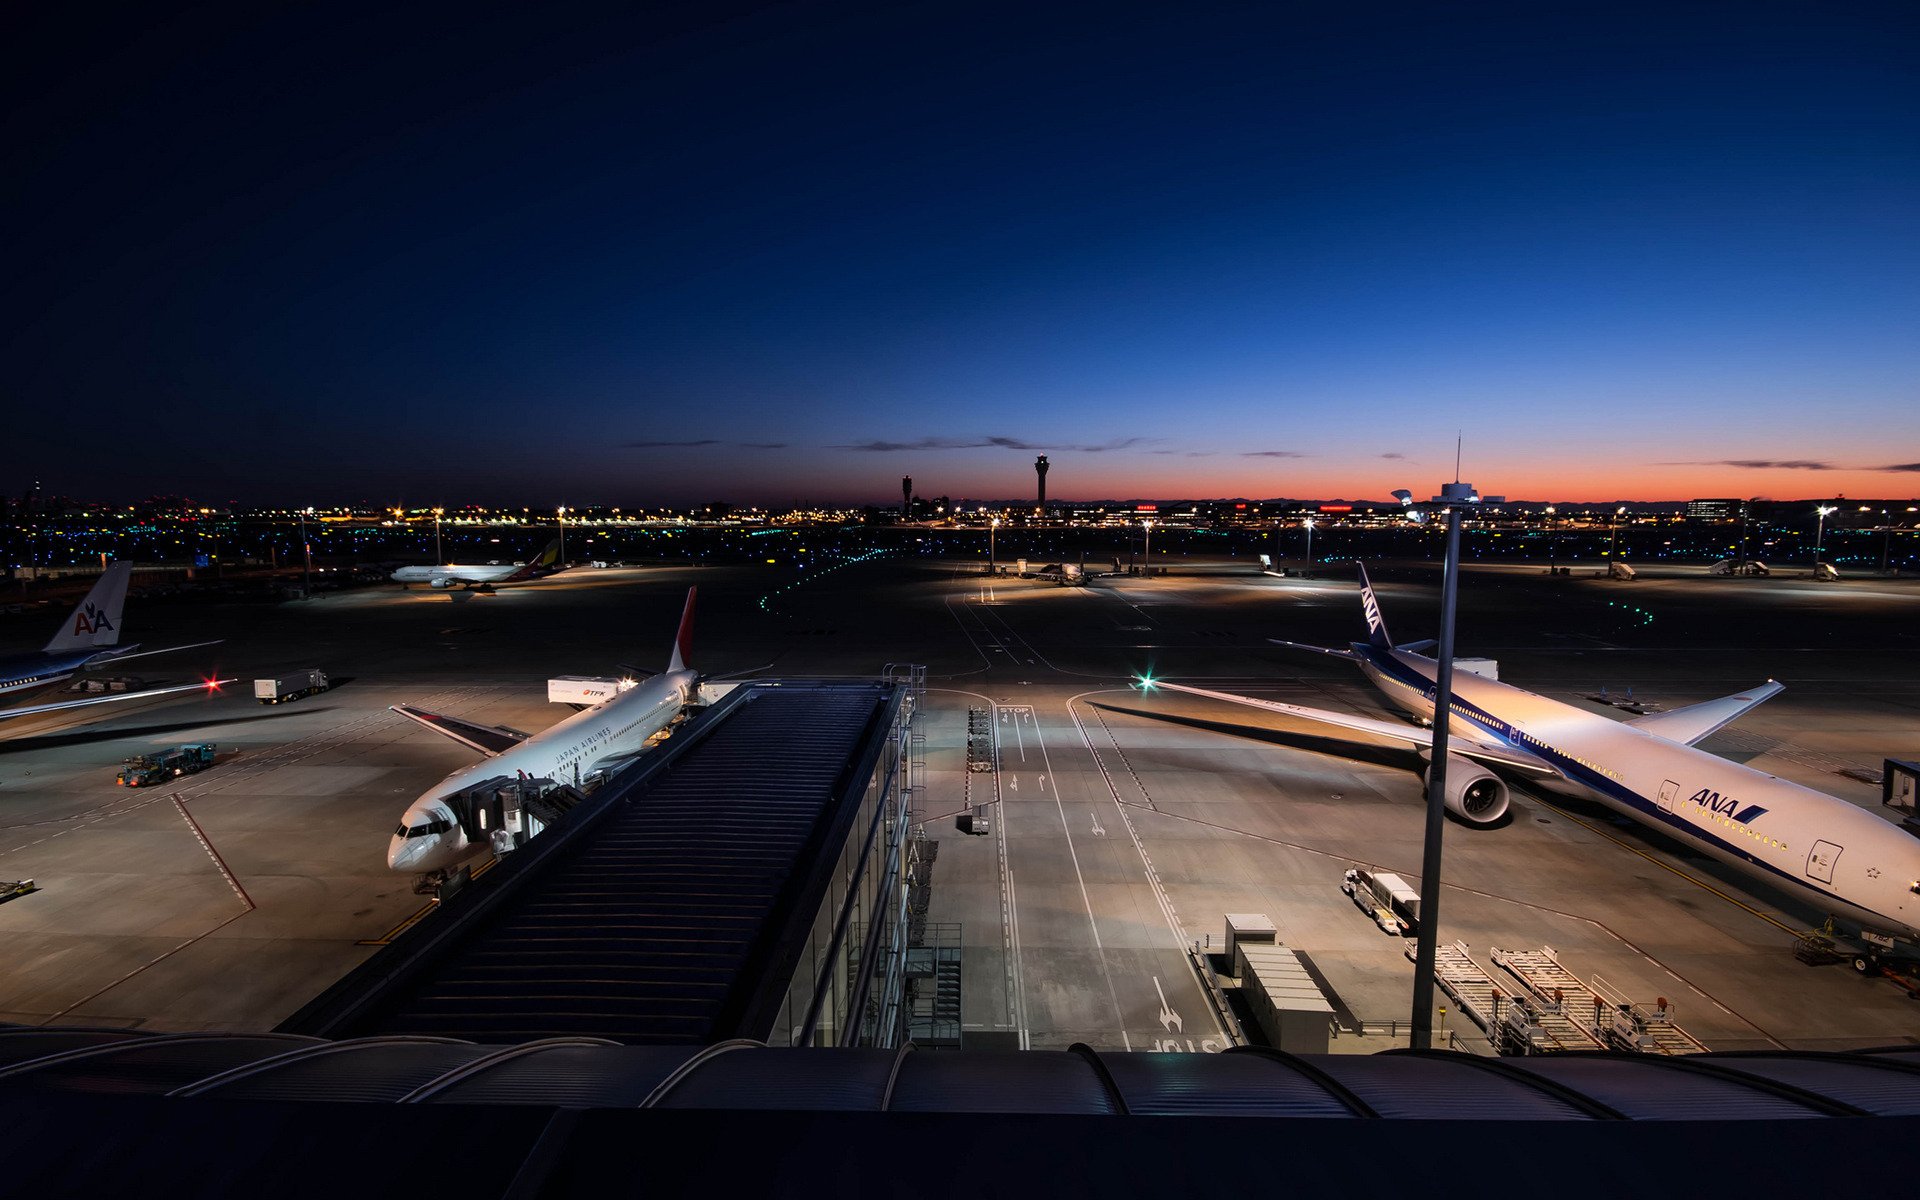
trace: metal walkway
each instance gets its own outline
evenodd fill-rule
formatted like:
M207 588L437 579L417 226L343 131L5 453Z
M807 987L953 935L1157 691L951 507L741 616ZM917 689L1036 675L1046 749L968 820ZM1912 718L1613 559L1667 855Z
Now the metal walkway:
M1504 989L1472 958L1466 943L1458 941L1436 947L1436 982L1485 1033L1498 1053L1523 1055L1599 1048L1599 1042L1561 1009ZM1414 953L1414 943L1409 941L1406 952L1410 959ZM1495 950L1496 963L1504 952Z
M547 1037L594 1037L623 1042L693 1044L767 1035L847 841L849 826L888 739L901 691L882 682L744 684L581 804L568 819L532 842L282 1025L281 1031L321 1036L437 1035L491 1042L520 1042Z
M1663 1001L1650 1010L1626 1001L1596 978L1590 984L1579 979L1561 963L1551 946L1532 951L1491 950L1493 961L1518 979L1542 1007L1552 1006L1575 1022L1597 1044L1613 1049L1669 1055L1703 1053L1707 1047L1672 1021L1671 1009Z

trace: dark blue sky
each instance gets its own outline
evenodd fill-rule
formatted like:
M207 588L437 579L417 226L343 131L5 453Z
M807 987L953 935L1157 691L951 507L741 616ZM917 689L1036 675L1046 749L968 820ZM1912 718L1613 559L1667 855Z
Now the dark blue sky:
M179 490L214 499L570 502L887 500L909 472L926 495L1023 496L1038 449L1052 455L1054 495L1378 495L1450 477L1453 430L1465 429L1469 477L1489 491L1553 498L1914 493L1920 437L1920 9L1911 4L1575 5L985 6L210 6L107 17L51 12L8 38L3 217L12 237L0 381L11 413L0 481L110 497Z

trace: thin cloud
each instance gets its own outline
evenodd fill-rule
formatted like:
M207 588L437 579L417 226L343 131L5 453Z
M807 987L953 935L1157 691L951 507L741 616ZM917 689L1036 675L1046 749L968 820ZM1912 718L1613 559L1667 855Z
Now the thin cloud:
M788 448L788 443L738 442L724 442L719 439L706 438L686 440L640 440L623 443L624 448L645 449L650 448L691 448L724 445L729 445L741 448L770 450Z
M1826 471L1845 469L1826 461L1816 460L1727 459L1704 461L1678 461L1664 462L1657 465L1692 466L1722 466L1755 470L1793 470Z
M1399 452L1382 452L1378 457L1391 460L1404 460L1408 456Z
M1200 450L1191 450L1183 451L1171 449L1155 449L1147 452L1151 454L1163 456L1176 456L1194 458L1215 456L1216 452Z
M1242 456L1252 457L1294 459L1308 457L1305 453L1286 450L1265 450L1259 451L1242 452Z
M830 448L879 453L906 451L923 451L992 448L1046 452L1068 451L1086 453L1099 453L1130 448L1153 439L1134 437L1116 439L1105 443L1086 445L1069 445L1040 443L1006 436L990 436L974 439L947 437L925 437L910 441L870 440L862 442L835 445Z
M1889 472L1905 472L1909 473L1920 472L1920 462L1913 463L1894 464L1873 468L1875 470Z

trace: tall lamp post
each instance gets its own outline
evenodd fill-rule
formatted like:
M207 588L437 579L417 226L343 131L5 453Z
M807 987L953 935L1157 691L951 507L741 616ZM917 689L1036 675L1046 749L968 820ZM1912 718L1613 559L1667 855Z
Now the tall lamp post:
M1825 517L1837 511L1837 506L1818 506L1816 510L1817 516L1816 541L1815 549L1814 564L1817 570L1821 561Z
M1145 561L1143 568L1143 573L1149 573L1151 565L1150 554L1150 546L1151 528L1154 521L1150 518L1143 518L1144 540L1143 557Z
M1313 518L1307 517L1303 523L1306 533L1306 570L1302 573L1310 577L1311 569L1313 564L1312 539L1315 522Z
M1449 759L1455 625L1462 513L1465 505L1479 499L1471 485L1457 482L1444 485L1439 500L1446 502L1447 530L1441 618L1433 706L1432 737L1427 783L1427 800L1412 1006L1410 1044L1413 1049L1431 1049L1433 1035L1435 978L1447 769Z
M441 521L444 511L443 507L436 507L431 510L435 521L436 553L436 565L444 564L445 560L442 550L441 533Z
M995 517L990 520L989 531L989 569L987 574L991 577L997 573L995 551L995 539L1001 518Z
M1557 560L1555 540L1553 534L1553 521L1556 511L1555 505L1547 505L1544 510L1548 540L1550 574L1557 573Z
M1619 519L1626 511L1624 505L1616 508L1612 524L1609 555L1610 564L1617 556L1617 540L1619 524ZM1608 570L1611 571L1611 564Z
M560 506L557 510L560 543L558 561L558 565L565 567L567 561L565 547L565 530L564 517L567 510L566 506Z
M314 511L311 506L300 510L300 525L303 556L303 595L309 599L311 595L311 549L306 530L306 517Z

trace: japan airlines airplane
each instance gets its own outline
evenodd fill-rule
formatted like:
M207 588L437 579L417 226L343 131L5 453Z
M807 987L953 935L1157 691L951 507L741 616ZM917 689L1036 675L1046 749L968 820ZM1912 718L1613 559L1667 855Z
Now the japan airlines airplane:
M403 584L424 583L435 589L452 589L457 587L519 582L545 577L565 569L558 561L560 542L555 538L534 559L524 564L488 565L463 565L453 564L402 567L392 572L390 578Z
M110 565L41 651L0 657L0 703L20 698L67 681L78 674L102 665L217 644L218 640L142 652L137 645L119 646L120 630L132 564L123 562ZM98 695L69 701L0 710L0 720L189 692L213 692L229 680L210 680L199 683Z
M1508 786L1496 769L1528 778L1538 788L1598 802L1703 852L1755 879L1859 928L1864 941L1884 949L1920 938L1920 838L1844 800L1693 748L1704 738L1784 689L1773 681L1729 697L1621 722L1456 669L1446 800L1447 810L1469 826L1498 822L1508 808ZM1429 723L1434 711L1438 662L1415 650L1433 645L1394 646L1363 567L1361 597L1370 637L1343 650L1278 643L1352 660L1396 706ZM1155 681L1145 684L1255 707L1351 733L1379 736L1419 749L1430 745L1431 734L1402 724Z
M452 773L408 807L390 842L386 863L395 871L423 873L444 872L489 847L485 837L470 838L456 811L457 800L471 788L502 776L573 783L598 762L639 752L653 736L668 726L695 698L700 676L687 666L697 590L690 587L666 672L647 678L533 736L497 727L477 725L408 706L393 706L392 710L486 755L484 761Z

